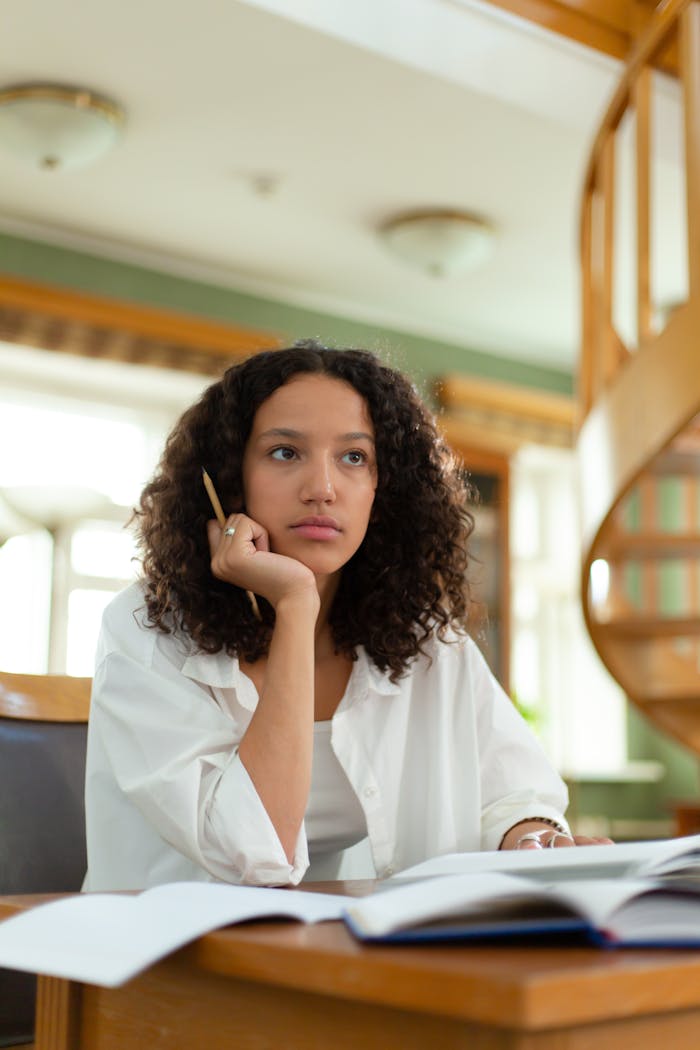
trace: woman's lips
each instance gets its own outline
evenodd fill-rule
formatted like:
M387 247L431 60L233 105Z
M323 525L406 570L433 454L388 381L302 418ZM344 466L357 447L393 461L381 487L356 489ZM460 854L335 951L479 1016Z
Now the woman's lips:
M296 534L312 540L331 540L337 538L340 534L341 530L337 521L333 518L320 516L314 516L303 519L291 526L292 529Z

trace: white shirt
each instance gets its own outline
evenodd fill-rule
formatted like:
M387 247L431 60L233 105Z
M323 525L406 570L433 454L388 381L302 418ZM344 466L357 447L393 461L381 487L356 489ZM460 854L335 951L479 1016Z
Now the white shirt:
M86 779L88 869L85 890L135 889L170 881L213 880L252 884L297 884L309 866L306 826L300 828L293 864L289 863L273 826L237 751L258 701L255 688L233 657L199 653L189 638L146 627L142 591L136 584L115 598L105 612L98 649L89 727ZM380 878L439 854L497 848L505 832L524 817L544 816L561 822L567 802L566 789L537 742L491 674L476 645L468 638L446 643L434 639L428 645L430 658L418 657L398 684L391 683L360 648L344 695L332 719L331 745L364 812L373 864Z

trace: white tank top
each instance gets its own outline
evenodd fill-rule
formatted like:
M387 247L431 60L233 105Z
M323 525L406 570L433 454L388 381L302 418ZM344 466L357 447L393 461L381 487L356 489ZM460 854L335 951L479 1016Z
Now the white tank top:
M314 722L313 760L310 793L305 818L310 859L326 854L339 852L357 843L368 835L366 819L359 801L331 746L331 721Z

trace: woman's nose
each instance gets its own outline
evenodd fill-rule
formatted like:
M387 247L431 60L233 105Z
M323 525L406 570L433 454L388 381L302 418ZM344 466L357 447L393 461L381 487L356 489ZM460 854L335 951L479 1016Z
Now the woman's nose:
M308 502L332 502L335 498L335 489L333 481L331 464L325 459L315 461L310 461L304 479L302 493L302 499Z

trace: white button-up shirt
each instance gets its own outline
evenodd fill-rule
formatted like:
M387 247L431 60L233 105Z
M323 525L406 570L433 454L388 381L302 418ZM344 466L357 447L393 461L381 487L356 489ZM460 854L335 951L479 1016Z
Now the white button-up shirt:
M257 691L233 657L199 653L188 638L146 627L142 590L135 584L114 599L105 612L97 657L88 739L86 803L89 890L135 889L170 881L213 880L253 884L293 884L300 881L309 865L305 826L300 829L293 865L289 863L273 826L237 751L257 703ZM360 648L345 693L332 719L332 747L364 811L373 863L381 876L440 854L497 848L504 833L519 820L540 815L560 822L567 803L566 787L548 762L540 746L490 672L473 640L428 643L430 658L418 657L398 684L391 683Z

